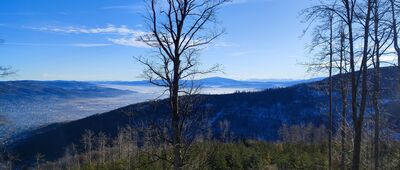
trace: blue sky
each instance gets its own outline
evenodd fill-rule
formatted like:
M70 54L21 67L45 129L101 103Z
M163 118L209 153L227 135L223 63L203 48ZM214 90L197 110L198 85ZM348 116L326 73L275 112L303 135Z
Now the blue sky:
M0 38L5 40L4 44L0 45L0 65L11 66L17 70L18 74L8 79L15 80L25 79L42 80L138 80L143 67L133 60L133 56L145 56L152 50L134 41L134 36L146 31L141 16L143 0L1 0L0 5ZM286 78L301 79L311 77L305 71L305 67L300 64L307 61L306 43L310 40L306 37L300 37L306 25L300 23L299 13L303 9L310 6L310 0L236 0L233 4L225 5L220 11L218 17L221 22L221 26L226 29L226 33L221 37L210 47L202 52L201 57L202 67L210 66L217 63L222 65L224 73L213 74L209 76L220 76L238 79L269 79Z

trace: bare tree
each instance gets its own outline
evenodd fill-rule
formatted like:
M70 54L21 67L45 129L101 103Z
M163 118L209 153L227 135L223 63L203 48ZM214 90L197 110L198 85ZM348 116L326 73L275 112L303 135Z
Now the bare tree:
M374 117L374 163L375 169L380 169L380 134L382 121L381 120L380 96L381 90L381 56L386 54L388 49L394 45L394 40L390 39L393 37L392 34L394 31L391 24L387 24L387 21L391 21L392 16L391 5L391 1L374 0L374 34L373 38L374 48L372 60L373 67L374 67L372 101L375 116Z
M387 44L387 34L381 34L388 30L382 30L379 24L381 15L381 7L378 7L378 1L372 0L364 0L360 1L354 0L341 0L327 3L323 1L320 1L320 5L314 6L313 11L330 11L337 17L339 21L345 24L345 39L343 39L342 43L346 42L348 49L350 71L349 69L351 84L350 88L351 94L351 111L354 134L352 169L360 169L362 135L367 102L368 98L368 72L369 64L374 55L379 57L387 48L383 46ZM373 27L370 25L374 23L373 21L376 21L376 35L371 31ZM356 51L355 44L360 47L361 51ZM343 96L341 100L345 100L345 96ZM340 57L343 62L342 53ZM343 66L341 62L339 69ZM344 115L345 109L342 113L342 117ZM329 16L324 17L329 18Z
M351 71L354 76L352 76L352 110L353 124L355 132L354 141L354 146L352 168L354 170L360 169L360 160L362 136L362 132L365 112L366 108L367 100L367 93L368 85L367 87L368 75L368 68L367 63L369 56L369 40L372 5L372 0L367 0L366 5L366 14L361 18L364 18L363 29L364 32L363 37L363 48L360 71L361 77L361 97L358 111L358 107L357 100L358 86L356 80L354 68L354 59L350 58L351 66Z
M396 11L397 10L396 7L398 7L397 1L395 0L389 0L390 2L391 21L391 25L393 36L393 45L396 52L398 61L399 75L400 75L400 49L398 39L398 31L399 33L398 27Z
M362 132L367 100L367 91L368 67L367 63L369 58L369 45L370 27L372 6L373 2L369 0L359 2L355 0L342 0L340 5L339 5L334 8L327 7L331 10L346 24L348 33L350 69L351 87L351 106L353 123L354 137L353 149L352 169L356 170L360 169L360 160L362 136ZM364 32L360 34L362 47L362 51L360 55L361 62L359 67L360 71L358 75L356 73L356 55L354 45L356 41L354 34L355 29L353 24L358 24L360 29ZM358 98L360 92L360 101ZM360 83L362 87L358 87ZM355 9L361 9L358 11Z
M90 167L92 164L92 159L93 153L92 155L93 147L94 138L94 134L93 132L89 130L85 130L85 134L82 135L82 142L84 146L85 155L86 157L86 161L88 161Z
M333 127L333 121L332 104L333 82L332 74L333 64L333 14L334 13L330 12L328 18L329 16L329 127L328 143L329 165L329 169L331 170L332 168L332 145Z
M341 125L340 129L341 137L341 161L340 165L342 170L346 169L345 161L346 159L346 132L347 104L347 94L348 88L347 77L345 74L347 71L347 65L345 41L346 41L346 36L344 32L344 29L342 24L340 24L340 32L339 30L340 38L340 42L339 53L340 57L339 64L339 74L340 82L341 100L342 104L341 117Z
M14 72L11 67L6 67L0 66L0 78L6 77L11 75L15 74L15 70Z
M13 68L9 67L0 66L0 78L6 77L11 75L15 74L15 71L11 69ZM2 39L0 39L0 44L1 46L4 42L4 40Z
M36 164L36 170L40 170L41 169L40 166L42 160L43 162L44 155L39 153L38 152L35 156Z
M381 46L380 31L380 23L381 17L380 10L380 6L381 4L377 1L379 0L374 0L374 34L374 50L375 48L374 55L374 60L372 60L375 68L373 98L372 97L373 102L375 115L374 128L374 166L375 170L380 168L379 163L380 152L379 148L380 142L379 136L380 138L380 106L379 102L380 94L380 66Z
M303 11L305 15L306 20L313 24L313 22L322 22L315 29L313 33L313 39L311 47L311 51L314 51L320 47L320 52L314 63L308 64L310 70L319 72L326 69L328 72L329 81L327 89L328 89L328 138L328 165L329 169L332 169L332 161L333 141L332 143L333 135L333 79L334 47L334 42L337 37L333 34L334 28L335 20L333 11L323 7L324 6L314 6Z
M184 80L200 74L205 74L218 70L217 66L211 68L207 70L199 70L198 54L200 50L210 44L224 32L213 27L217 22L215 16L217 11L227 0L149 0L147 8L148 15L145 17L149 29L149 33L141 37L141 41L154 48L157 49L156 54L153 58L137 58L139 62L146 66L144 73L144 77L149 80L152 84L166 88L166 92L169 92L169 97L171 112L171 122L173 150L173 163L174 169L182 169L183 165L182 148L182 132L183 122L185 121L184 116L179 109L179 99L181 94L188 94L192 90L187 91L187 85Z
M99 154L100 163L104 163L106 158L106 150L108 137L103 133L99 133L96 141L97 143L98 150Z

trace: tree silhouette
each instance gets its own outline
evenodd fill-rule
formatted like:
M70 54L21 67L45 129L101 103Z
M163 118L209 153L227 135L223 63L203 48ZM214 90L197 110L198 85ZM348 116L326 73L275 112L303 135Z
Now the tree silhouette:
M195 84L181 80L191 79L200 74L206 74L218 70L218 65L206 70L200 70L199 67L198 55L201 49L207 46L211 43L223 33L223 31L210 26L217 24L216 15L217 10L228 0L169 0L163 1L149 0L147 6L147 16L145 17L147 24L149 33L140 37L141 41L156 49L156 54L152 57L139 57L136 59L146 67L143 76L153 84L165 88L169 95L171 114L171 121L173 153L173 160L172 162L174 169L180 169L184 166L183 159L183 144L182 135L186 115L180 109L179 100L180 102L180 95L192 95L196 93L198 89Z

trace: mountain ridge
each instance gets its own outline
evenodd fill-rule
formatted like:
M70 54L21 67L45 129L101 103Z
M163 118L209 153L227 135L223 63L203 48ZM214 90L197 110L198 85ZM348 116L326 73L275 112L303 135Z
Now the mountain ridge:
M223 87L230 88L228 87L249 88L263 89L281 87L285 87L305 82L309 82L316 81L320 80L321 78L310 79L300 80L293 80L285 81L287 80L278 81L280 80L272 81L259 81L239 80L233 79L217 76L210 77L194 80L182 80L182 84L186 83L187 84L193 83L195 85L200 85L205 88L210 87ZM92 81L93 83L103 85L118 85L139 86L154 86L146 80L140 80L138 81Z
M211 123L211 127L215 132L215 136L221 133L218 129L220 122L226 120L230 122L231 130L237 138L255 139L269 141L274 141L278 139L278 130L284 124L292 125L307 124L311 123L315 126L323 125L327 121L326 108L328 99L324 88L327 84L327 78L317 82L305 83L283 88L269 89L257 92L244 92L221 95L199 95L205 100L198 105L207 107L209 114L207 118ZM41 153L45 155L47 160L54 160L63 155L66 147L73 143L78 144L85 130L90 130L96 133L103 132L111 137L115 137L119 128L125 127L127 125L135 126L132 122L138 123L143 122L168 120L168 98L157 102L145 102L131 105L101 114L98 114L82 119L65 123L52 124L46 127L32 131L26 138L15 141L9 145L10 150L19 155L21 160L26 161L33 160L36 153ZM387 112L394 115L393 118L400 117L396 111L400 104L399 100L393 99L394 95L393 91L395 83L393 80L396 68L382 68L383 81L384 87L382 95L386 101L383 106ZM334 101L334 107L339 107L337 88L335 88ZM400 122L398 119L392 119L393 124ZM336 83L338 77L334 76ZM125 113L134 113L129 115Z

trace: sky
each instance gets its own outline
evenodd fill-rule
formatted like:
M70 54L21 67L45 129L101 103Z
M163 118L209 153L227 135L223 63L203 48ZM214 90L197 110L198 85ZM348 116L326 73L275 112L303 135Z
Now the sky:
M133 60L134 56L148 56L152 49L145 46L135 41L136 37L148 29L144 25L143 12L144 0L0 0L0 39L5 40L0 46L0 66L12 66L17 71L17 75L7 78L7 80L139 80L144 67ZM217 15L220 26L227 31L209 47L201 52L200 60L204 69L217 63L222 66L224 72L208 75L239 79L303 79L315 76L305 72L306 68L301 63L307 62L308 57L306 46L309 41L309 36L301 36L307 25L301 23L300 11L312 5L310 0L236 0L231 3L223 6Z

